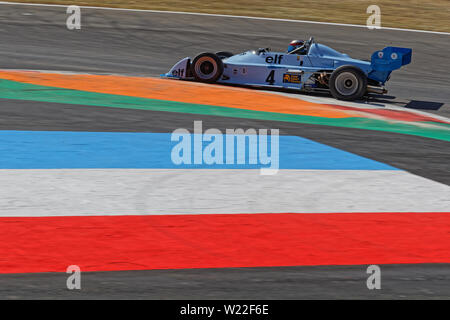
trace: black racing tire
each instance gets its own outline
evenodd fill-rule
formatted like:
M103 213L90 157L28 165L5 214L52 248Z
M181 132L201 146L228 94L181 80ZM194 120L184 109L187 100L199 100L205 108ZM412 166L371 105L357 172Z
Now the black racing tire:
M331 93L334 98L341 100L357 100L363 97L367 90L367 78L362 70L354 66L345 65L337 68L331 75L329 81L329 88Z
M233 53L225 51L219 51L221 52L217 52L216 55L221 59L229 58L230 57L234 55Z
M224 68L223 62L216 54L210 53L201 53L195 57L191 64L191 71L196 81L207 83L213 83L217 81L222 75Z

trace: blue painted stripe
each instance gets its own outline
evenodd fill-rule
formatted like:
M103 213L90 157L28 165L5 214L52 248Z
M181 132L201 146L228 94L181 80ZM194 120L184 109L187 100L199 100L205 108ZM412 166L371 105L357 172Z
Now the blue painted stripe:
M93 132L21 131L0 131L0 169L55 169L96 168L119 168L142 169L146 168L191 169L195 168L212 169L253 169L270 167L270 164L249 164L249 142L245 143L247 157L244 164L213 164L174 164L171 157L172 149L180 142L171 140L171 133L127 133ZM391 166L303 138L294 136L279 136L279 169L356 170L398 170ZM222 135L225 150L224 159L226 152L226 135ZM203 142L203 148L207 146L211 142ZM195 146L191 135L191 147ZM268 139L269 151L271 139ZM237 144L235 140L235 150Z

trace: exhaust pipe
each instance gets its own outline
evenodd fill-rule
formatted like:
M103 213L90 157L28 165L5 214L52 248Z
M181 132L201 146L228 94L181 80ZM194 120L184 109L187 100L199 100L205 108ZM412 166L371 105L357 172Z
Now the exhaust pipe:
M388 92L384 87L367 86L367 92L372 93L380 94L384 94Z

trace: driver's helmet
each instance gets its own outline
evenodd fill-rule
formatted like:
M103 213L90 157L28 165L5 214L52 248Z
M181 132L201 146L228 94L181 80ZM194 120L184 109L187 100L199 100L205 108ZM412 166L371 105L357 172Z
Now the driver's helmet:
M292 41L291 41L288 47L288 51L287 51L288 53L304 45L304 41L302 40L294 40Z

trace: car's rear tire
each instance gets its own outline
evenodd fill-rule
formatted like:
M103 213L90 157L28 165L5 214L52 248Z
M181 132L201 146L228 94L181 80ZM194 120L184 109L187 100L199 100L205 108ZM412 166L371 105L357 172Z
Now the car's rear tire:
M229 58L230 57L234 55L233 53L224 51L219 51L221 52L217 52L216 55L221 59Z
M331 75L329 81L329 88L331 93L334 98L341 100L357 100L363 97L367 90L367 78L362 70L354 66L341 66L335 70Z
M191 64L191 70L194 77L198 82L212 83L216 82L221 76L223 72L224 68L222 60L215 54L211 53L201 53L195 57Z

